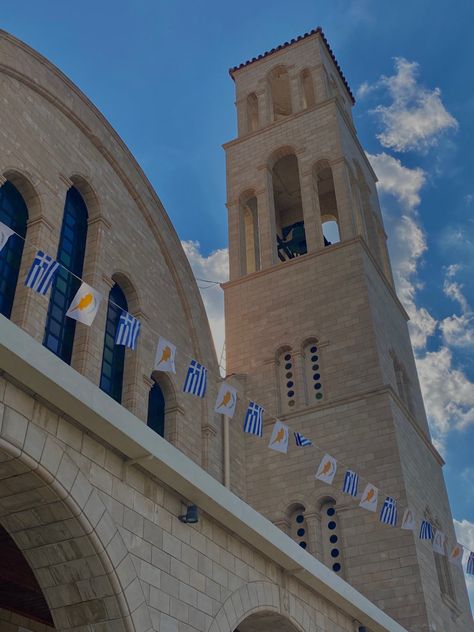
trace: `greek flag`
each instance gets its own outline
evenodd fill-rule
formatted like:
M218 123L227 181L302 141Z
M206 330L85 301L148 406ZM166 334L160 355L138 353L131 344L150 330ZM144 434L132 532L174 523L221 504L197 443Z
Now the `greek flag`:
M393 527L396 526L397 518L397 505L396 501L392 498L387 496L383 504L380 515L380 522L389 525Z
M312 442L301 434L297 432L294 432L294 435L296 446L301 447L312 445Z
M45 295L50 287L56 273L59 267L59 263L54 260L48 255L41 251L38 251L33 262L25 281L25 286L34 290L40 294Z
M352 496L356 497L358 493L358 487L359 477L357 473L351 470L347 470L344 477L343 492Z
M421 538L419 539L432 540L433 536L433 528L430 522L423 520L421 524L419 536Z
M135 350L138 336L140 332L141 322L127 312L123 311L120 317L115 338L115 344L125 346Z
M474 553L472 552L471 551L467 562L466 572L471 575L474 575Z
M263 415L264 409L259 405L254 402L250 402L246 415L244 425L244 432L248 433L253 434L261 438L263 434Z
M184 392L192 394L202 398L205 395L207 382L207 369L195 360L192 360L189 366L186 377L183 389Z

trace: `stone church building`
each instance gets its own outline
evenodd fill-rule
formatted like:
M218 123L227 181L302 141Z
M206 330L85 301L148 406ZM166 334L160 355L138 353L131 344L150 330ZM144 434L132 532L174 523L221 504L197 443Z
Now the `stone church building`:
M206 314L190 266L158 196L121 138L83 93L49 61L7 33L0 32L0 221L14 231L0 255L0 632L402 632L473 632L463 572L414 533L380 524L378 515L361 509L341 489L340 471L331 487L315 480L315 451L292 448L286 456L267 449L272 419L265 420L263 440L241 432L246 405L242 397L232 421L213 412L219 371ZM322 31L318 29L230 70L236 89L238 137L226 144L229 233L230 279L225 285L227 372L237 388L398 500L443 529L451 543L455 538L440 456L431 442L403 308L395 293L373 171L358 140L352 117L353 96ZM64 316L82 278L105 297L90 328ZM46 296L25 287L24 281L37 250L44 250L63 264ZM208 390L203 400L182 391L189 355L209 368ZM136 351L113 344L121 309L142 321ZM178 349L176 374L153 371L158 336L171 340Z

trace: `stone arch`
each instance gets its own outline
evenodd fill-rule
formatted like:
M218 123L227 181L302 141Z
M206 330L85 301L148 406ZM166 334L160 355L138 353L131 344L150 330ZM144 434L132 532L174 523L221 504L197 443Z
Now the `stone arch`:
M129 313L135 316L141 313L143 304L135 285L130 278L129 274L121 270L118 270L113 273L111 279L120 286L127 299Z
M232 593L223 604L208 628L208 632L234 632L244 621L250 617L273 615L273 618L288 623L287 631L294 630L301 632L319 632L313 616L302 601L276 584L265 581L255 581L244 584ZM274 628L262 628L262 632L266 629Z
M292 114L293 110L290 79L287 67L285 65L279 64L270 71L267 78L270 96L271 116L271 121L277 121Z
M96 192L96 188L91 183L91 179L81 174L75 173L68 178L72 184L79 192L83 198L88 210L89 218L89 223L91 223L99 218L103 217L99 197Z
M0 186L1 186L3 179L10 181L18 190L23 198L28 209L28 219L29 223L36 220L42 216L42 206L41 199L36 187L33 183L31 177L23 172L15 168L8 168L4 170L0 179Z
M119 632L145 632L151 629L151 619L140 582L131 559L117 527L98 494L77 465L66 452L63 445L37 425L7 407L0 434L0 477L2 492L0 499L0 522L23 554L37 580L50 609L56 630L69 630L83 625L92 631L104 629L104 624L113 622Z

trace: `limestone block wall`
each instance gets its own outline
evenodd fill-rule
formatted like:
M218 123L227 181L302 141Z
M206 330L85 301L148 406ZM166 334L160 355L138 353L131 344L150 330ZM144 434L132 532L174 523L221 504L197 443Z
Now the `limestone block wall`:
M292 577L284 575L278 566L209 516L201 515L198 525L184 525L176 518L184 510L183 499L138 467L126 465L121 454L81 429L80 420L67 419L3 376L0 380L0 522L10 533L30 564L50 606L58 630L131 631L231 632L249 615L261 611L277 613L298 630L313 632L354 632L354 622L352 618ZM1 612L0 621L9 621L7 631L17 632L17 618ZM31 625L32 632L45 632L40 627Z
M190 356L205 364L213 376L219 373L206 314L194 278L177 236L156 194L121 139L84 95L53 65L10 35L0 31L1 128L0 133L0 186L7 178L17 187L27 203L29 218L26 242L11 319L39 341L43 339L49 296L43 297L24 287L23 282L38 247L56 257L67 190L73 185L80 191L88 208L89 220L83 278L103 294L104 300L92 326L77 325L71 366L95 383L99 384L108 294L114 282L118 282L126 295L130 312L141 320L142 326L137 351L126 351L123 404L141 419L146 420L155 350L159 334L170 340L184 353L177 360L178 375L167 378L154 374L166 395L167 407L166 437L196 462L211 470L218 479L222 479L222 450L221 419L181 391ZM210 385L210 398L215 387Z

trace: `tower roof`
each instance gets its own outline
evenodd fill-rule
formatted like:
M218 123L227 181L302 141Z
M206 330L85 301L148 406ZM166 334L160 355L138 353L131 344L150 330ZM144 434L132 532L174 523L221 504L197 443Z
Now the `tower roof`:
M355 99L347 81L327 40L321 27L318 27L308 32L278 46L257 56L229 69L230 76L234 79L234 73L238 70L247 66L285 48L286 48L315 34L319 34L327 49L337 69L341 79L349 94L353 104L355 104Z

